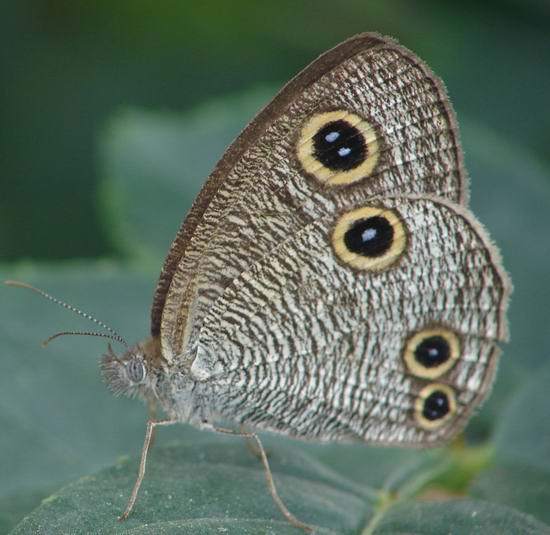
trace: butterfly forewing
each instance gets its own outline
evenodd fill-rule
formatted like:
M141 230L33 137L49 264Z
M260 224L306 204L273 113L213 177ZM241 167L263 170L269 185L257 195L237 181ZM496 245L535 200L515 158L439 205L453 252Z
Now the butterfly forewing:
M464 199L465 179L454 117L441 84L420 60L405 49L386 39L368 35L351 39L321 57L289 84L243 133L229 150L207 183L171 251L158 289L153 312L153 332L157 331L160 322L163 349L167 358L183 351L189 337L199 326L201 317L229 281L259 257L269 251L287 232L296 232L310 220L330 214L365 194L432 193L457 201ZM378 142L370 154L377 163L368 175L347 186L329 187L315 179L315 164L309 167L299 160L298 149L302 129L313 116L336 110L350 113L367 120ZM187 317L192 306L198 309L194 315L196 326L189 327ZM165 301L161 324L159 309Z

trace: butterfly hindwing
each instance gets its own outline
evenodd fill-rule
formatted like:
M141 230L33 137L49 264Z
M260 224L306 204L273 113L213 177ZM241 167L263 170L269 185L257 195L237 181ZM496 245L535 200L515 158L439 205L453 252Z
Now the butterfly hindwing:
M491 383L498 351L497 342L507 336L504 315L508 283L485 233L463 208L439 199L412 196L372 201L325 220L314 221L286 240L230 283L209 311L199 335L197 356L191 370L196 377L213 382L222 394L219 398L220 411L246 424L303 437L325 439L354 439L391 444L438 443L458 431ZM359 269L337 256L338 223L347 215L367 208L382 218L395 214L393 240L400 241L400 229L404 229L406 244L389 265ZM429 350L439 349L441 362L430 362ZM437 414L438 404L447 404L447 414Z

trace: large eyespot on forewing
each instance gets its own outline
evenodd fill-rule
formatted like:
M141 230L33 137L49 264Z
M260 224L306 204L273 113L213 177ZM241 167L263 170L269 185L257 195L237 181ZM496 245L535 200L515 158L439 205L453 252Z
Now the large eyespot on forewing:
M378 161L379 155L379 144L376 132L370 123L366 119L345 110L338 110L315 114L308 119L302 128L297 145L297 156L300 163L306 173L327 186L334 186L352 184L371 175Z
M359 270L374 271L380 271L391 266L402 256L406 249L407 243L407 234L404 223L396 210L379 207L365 206L345 213L339 217L335 225L332 236L332 245L336 254L344 264Z

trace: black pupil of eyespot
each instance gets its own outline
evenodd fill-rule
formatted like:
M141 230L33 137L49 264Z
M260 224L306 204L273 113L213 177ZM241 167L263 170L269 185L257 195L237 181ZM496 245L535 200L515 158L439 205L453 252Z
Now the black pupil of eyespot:
M367 149L364 137L358 129L342 119L325 124L313 137L314 153L315 157L326 167L335 171L345 171L350 170L358 166L366 159L367 153Z
M423 415L426 419L431 421L440 419L447 415L450 409L448 397L444 392L437 390L433 392L425 399L423 409Z
M344 238L344 242L349 251L365 256L370 257L381 256L389 250L393 241L394 231L393 227L385 217L379 216L375 216L368 218L359 220L353 223L350 229L346 231Z
M416 348L414 352L415 358L420 364L427 368L431 368L439 366L448 360L450 356L450 348L448 342L442 336L436 335L424 339Z

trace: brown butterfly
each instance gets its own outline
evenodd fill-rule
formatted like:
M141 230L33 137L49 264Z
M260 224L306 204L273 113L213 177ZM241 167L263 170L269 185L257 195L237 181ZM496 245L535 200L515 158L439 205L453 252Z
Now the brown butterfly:
M202 189L174 240L162 269L152 307L151 336L119 357L110 350L101 363L104 376L113 392L138 396L162 409L167 419L148 422L139 475L122 519L131 514L144 473L147 454L154 428L185 421L201 428L244 436L256 440L274 501L291 523L308 531L312 528L294 517L279 498L261 442L255 433L217 427L220 421L299 438L326 441L362 441L377 445L436 446L456 435L486 395L494 377L499 350L497 343L507 338L506 312L510 285L494 246L467 206L467 181L456 120L442 83L415 55L389 38L364 33L350 39L321 56L284 87L227 150Z

